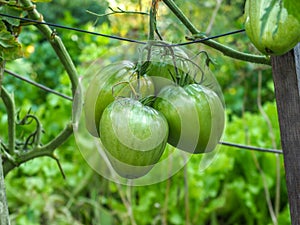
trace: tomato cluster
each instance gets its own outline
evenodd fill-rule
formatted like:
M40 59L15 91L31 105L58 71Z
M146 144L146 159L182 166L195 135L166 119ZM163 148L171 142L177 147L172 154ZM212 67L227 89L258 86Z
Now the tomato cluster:
M167 143L183 151L194 154L210 152L215 148L221 137L224 127L224 106L219 96L211 89L201 84L204 74L201 68L191 70L193 61L185 52L178 48L171 49L162 47L152 51L144 62L134 63L127 61L120 61L109 65L102 69L101 73L93 78L85 94L84 108L86 127L90 134L99 138L105 148L105 152L113 168L120 176L131 179L141 177L148 173L159 160L164 152Z

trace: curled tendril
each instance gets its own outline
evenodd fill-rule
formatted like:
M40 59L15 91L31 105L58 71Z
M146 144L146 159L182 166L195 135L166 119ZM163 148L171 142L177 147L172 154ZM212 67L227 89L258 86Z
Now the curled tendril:
M211 58L207 52L203 50L203 51L198 52L195 56L199 56L200 54L204 54L206 57L205 63L207 67L208 66L209 68L210 63L214 65L216 64L214 60Z
M19 148L24 151L24 150L28 150L30 145L33 149L34 148L41 144L40 142L41 140L41 134L45 131L43 131L41 123L38 118L34 115L30 114L31 110L30 108L29 110L25 116L21 119L20 118L20 112L18 112L17 117L17 125L21 125L22 126L31 124L34 121L36 124L35 130L28 135L25 139L25 141L16 143L18 147Z

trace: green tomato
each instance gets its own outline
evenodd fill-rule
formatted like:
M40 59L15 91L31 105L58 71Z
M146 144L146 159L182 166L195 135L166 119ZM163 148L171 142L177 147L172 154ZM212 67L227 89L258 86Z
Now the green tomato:
M192 68L191 63L187 60L190 58L189 54L182 49L177 47L173 47L172 50L168 47L154 46L151 51L150 58L150 63L147 69L146 74L151 77L154 83L155 89L155 93L158 94L163 87L170 85L179 81L180 82L184 81L186 83L193 83L192 71L189 70Z
M104 68L92 79L90 84L87 89L85 96L84 106L85 120L87 129L93 136L98 137L99 135L98 127L99 125L100 119L105 108L118 97L131 97L140 98L155 94L154 93L154 86L150 78L146 75L138 77L134 64L128 61L121 61L109 65Z
M218 143L223 133L225 120L224 108L220 99L215 92L205 87L198 84L192 84L182 87L173 85L165 87L159 94L153 105L154 108L162 113L168 121L169 131L168 143L177 148L190 153L203 153L212 151Z
M246 33L251 41L258 50L264 54L269 55L281 55L285 53L294 48L296 44L300 41L300 22L293 16L288 14L287 10L281 5L281 1L277 1L269 10L271 0L247 0L245 7L245 17L246 15L245 27Z
M107 154L112 166L119 175L126 178L137 178L143 176L148 173L159 160L165 148L168 136L168 125L166 120L162 114L151 107L145 106L143 104L136 100L128 98L120 98L111 103L104 111L100 121L99 132L100 130L100 139L106 150Z

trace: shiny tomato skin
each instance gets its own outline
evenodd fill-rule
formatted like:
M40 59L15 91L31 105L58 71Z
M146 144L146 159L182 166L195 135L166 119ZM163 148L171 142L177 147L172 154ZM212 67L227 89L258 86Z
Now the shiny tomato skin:
M166 120L162 114L149 106L144 106L143 104L136 100L128 98L120 98L111 103L104 111L100 121L99 132L100 130L100 139L106 150L107 155L114 169L120 176L131 179L141 177L148 173L159 160L164 151L167 142L168 132L168 125Z
M177 82L179 80L187 79L187 83L193 83L193 79L194 79L193 75L190 70L192 64L188 60L190 57L189 53L185 52L185 50L178 47L153 47L151 53L151 57L149 63L150 63L147 69L146 74L151 77L154 83L155 89L155 93L158 94L163 87L170 85Z
M139 81L137 78L137 73L135 69L135 65L129 61L121 61L109 65L102 69L91 81L86 91L84 105L83 110L84 108L86 126L89 133L96 137L100 136L99 135L98 126L103 112L106 107L117 98L122 97L130 97L139 98L154 94L154 86L152 81L149 77L145 75L139 77Z
M247 0L245 6L245 29L246 33L250 40L257 49L262 53L266 55L282 55L294 48L300 40L300 22L291 14L288 11L284 6L281 1L274 1L273 7L270 7L270 0Z
M183 87L176 85L168 86L162 89L154 103L153 107L165 116L169 125L169 132L168 143L184 151L195 154L209 152L215 149L223 133L225 122L225 117L224 108L220 99L215 92L198 84L191 84Z

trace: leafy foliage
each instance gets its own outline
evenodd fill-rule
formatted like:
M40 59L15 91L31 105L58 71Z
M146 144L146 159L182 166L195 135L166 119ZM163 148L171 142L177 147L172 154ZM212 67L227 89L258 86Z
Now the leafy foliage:
M6 27L3 21L0 20L0 59L10 61L21 57L22 55L21 46L19 42L16 39L9 31L7 31Z
M71 139L58 153L67 177L64 182L54 161L44 158L34 160L9 174L7 178L7 193L13 220L13 224L68 224L72 223L77 224L132 224L127 208L132 206L134 221L138 224L162 224L163 220L170 224L185 224L187 216L193 224L207 224L215 222L217 224L271 224L264 188L264 180L265 178L273 203L275 198L276 155L267 153L256 153L249 151L234 149L225 146L220 148L217 157L209 168L203 172L199 172L199 157L192 157L186 167L177 174L165 182L145 187L122 187L108 181L95 174L86 164L73 144L75 140ZM224 139L233 142L272 147L271 141L268 137L270 129L265 120L258 114L247 113L241 118L235 116L227 126ZM289 212L287 206L287 196L284 178L280 179L281 197L279 220L281 224L289 224ZM279 146L279 134L275 103L268 103L263 108L271 120L273 129L276 130L276 142ZM58 112L52 105L48 113L53 115ZM263 169L264 178L258 169L257 164ZM280 168L283 169L282 159L280 156ZM122 198L129 202L129 206L125 204ZM51 97L50 103L57 97ZM50 116L49 122L53 121ZM52 130L58 129L53 126ZM58 104L64 106L63 102Z
M276 186L281 187L278 213L278 224L290 224L285 182L282 173L279 185L276 181L276 168L283 170L282 157L267 153L259 153L221 146L213 163L204 171L199 171L199 157L192 157L188 164L172 178L158 184L144 187L125 187L111 182L96 174L85 162L75 145L75 141L72 137L67 143L59 147L56 153L59 158L67 180L63 180L55 161L48 158L40 158L29 162L11 172L6 178L6 186L12 224L34 225L39 224L79 225L84 224L188 224L229 224L273 224L266 199L265 189L269 190L272 206L276 201ZM210 68L221 84L226 102L228 120L224 140L237 143L271 148L275 147L280 148L278 122L270 69L264 67L230 59L203 45L191 45L190 49L195 52L206 50L217 64ZM104 13L108 2L104 1L63 1L38 4L39 10L43 8L46 20L73 26L81 26L85 29L91 29L108 34L115 34L144 40L147 35L147 19L143 16L117 15L102 19L103 23L93 24L94 18L84 12L82 3L87 4L97 13ZM54 53L35 29L30 26L24 28L19 37L23 45L25 58L8 63L7 68L64 93L70 95L70 83ZM71 102L29 86L5 74L3 81L8 90L15 93L17 107L22 115L31 108L33 114L39 117L45 130L41 141L45 143L57 134L71 118ZM78 71L83 74L90 62L103 56L108 49L113 49L121 43L107 39L68 31L58 31L78 67ZM242 16L243 0L223 2L213 23L211 34L218 34L242 27ZM158 28L164 39L170 42L182 42L189 33L185 30L174 16L161 3L158 21ZM209 0L199 6L199 1L191 0L187 5L185 1L177 1L182 9L201 30L205 31L210 23L209 19L216 7L216 1ZM245 35L222 38L217 41L243 51L255 52ZM262 96L263 108L271 122L271 127L258 111L257 100L258 89L256 73L262 70L263 78ZM147 11L146 1L127 1L128 9ZM0 108L0 131L6 130L7 116L1 103ZM32 132L30 125L18 130L21 134ZM7 134L2 132L1 141L7 141ZM270 134L273 129L275 137Z

